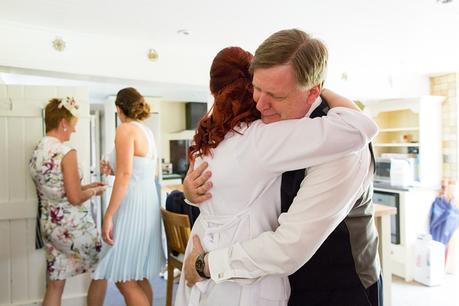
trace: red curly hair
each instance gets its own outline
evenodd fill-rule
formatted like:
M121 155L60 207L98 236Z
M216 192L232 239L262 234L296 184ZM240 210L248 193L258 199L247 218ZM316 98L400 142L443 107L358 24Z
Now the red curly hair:
M254 121L260 118L260 114L253 99L252 76L249 71L250 64L253 57L251 53L244 50L238 47L229 47L220 51L213 60L210 71L210 90L214 98L214 104L207 114L200 120L193 139L193 143L190 147L188 153L191 162L197 157L211 154L211 150L217 147L229 131L238 132L233 129L243 123L249 124Z

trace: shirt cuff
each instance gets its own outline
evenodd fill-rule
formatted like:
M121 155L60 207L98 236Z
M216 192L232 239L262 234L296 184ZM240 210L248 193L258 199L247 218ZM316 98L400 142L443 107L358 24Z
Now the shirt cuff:
M218 249L209 252L208 256L208 260L209 268L211 279L218 283L229 279L231 276L229 271L231 271L229 264L228 254L229 250L228 248L224 248Z

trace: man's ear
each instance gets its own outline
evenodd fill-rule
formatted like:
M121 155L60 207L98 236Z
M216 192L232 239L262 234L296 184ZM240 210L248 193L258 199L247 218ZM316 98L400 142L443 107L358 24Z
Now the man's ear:
M307 103L310 105L312 105L316 100L320 94L321 90L321 85L319 84L314 86L309 90L309 94L307 98Z

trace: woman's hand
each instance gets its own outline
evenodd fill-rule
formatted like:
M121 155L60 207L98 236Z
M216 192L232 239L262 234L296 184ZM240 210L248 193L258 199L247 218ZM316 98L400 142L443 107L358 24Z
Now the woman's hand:
M110 216L105 216L103 220L102 233L102 238L104 242L110 245L112 245L114 244L113 237L113 228L112 217Z
M105 175L114 175L114 172L110 165L108 161L104 160L100 160L100 172Z
M93 188L95 191L95 195L98 196L102 195L105 191L106 190L106 186L104 185L102 186L101 186Z
M194 165L193 161L190 165L185 178L183 182L183 188L184 194L186 199L195 204L199 204L211 198L212 194L208 191L212 188L212 182L209 180L211 176L211 172L207 169L208 165L207 162L202 163L198 168L194 169Z
M94 188L101 187L103 187L107 185L107 183L103 182L95 182L88 184L83 187L83 190Z

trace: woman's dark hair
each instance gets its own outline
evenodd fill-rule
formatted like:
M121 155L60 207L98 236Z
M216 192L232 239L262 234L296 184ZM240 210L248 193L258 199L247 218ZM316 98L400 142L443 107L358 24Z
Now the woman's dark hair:
M149 117L150 113L150 107L141 94L135 89L131 87L129 87L120 90L117 94L115 102L115 106L116 104L124 114L126 116L132 119L141 121Z
M252 77L249 71L250 64L253 57L252 54L238 47L229 47L220 51L213 60L210 71L210 90L214 98L214 104L207 114L200 120L193 139L193 143L190 147L188 153L190 160L194 160L195 157L210 154L212 149L217 147L219 143L223 140L228 131L236 131L233 129L243 123L249 124L254 121L260 118L260 114L253 99Z

